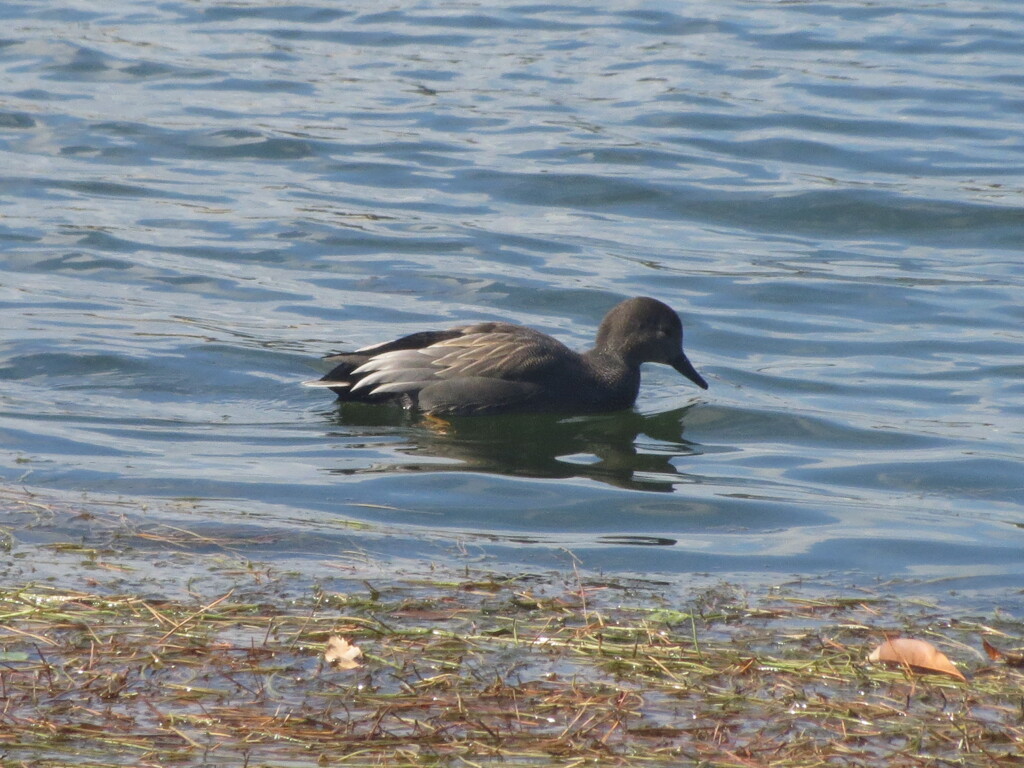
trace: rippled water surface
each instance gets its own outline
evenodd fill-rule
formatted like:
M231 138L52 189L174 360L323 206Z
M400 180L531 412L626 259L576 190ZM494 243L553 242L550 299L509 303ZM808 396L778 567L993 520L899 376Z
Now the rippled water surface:
M1017 2L853 3L696 2L507 4L500 8L466 2L281 4L274 2L54 3L25 0L1 8L0 207L0 475L8 486L55 494L133 500L149 519L185 519L191 529L267 534L256 556L325 558L356 549L375 558L482 558L493 567L581 563L611 572L709 573L732 580L828 577L851 582L893 578L961 590L995 589L1012 610L1024 588L1024 53L1024 9ZM319 356L417 330L488 318L531 324L584 349L607 308L631 295L654 295L682 312L690 357L712 386L704 393L665 367L649 366L635 410L592 417L478 419L439 425L383 408L335 409L328 392L298 386L324 369Z

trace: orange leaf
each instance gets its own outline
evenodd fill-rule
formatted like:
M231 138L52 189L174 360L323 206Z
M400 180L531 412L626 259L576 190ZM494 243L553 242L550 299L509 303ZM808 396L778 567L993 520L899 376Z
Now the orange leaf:
M355 669L361 666L357 660L363 653L358 646L350 645L347 640L338 636L331 636L327 642L324 657L326 661L341 670Z
M990 660L997 661L1003 658L1003 653L999 649L992 645L984 638L982 637L983 647Z
M996 661L1002 660L1006 665L1017 667L1024 666L1024 654L1017 652L1004 652L989 643L986 639L982 638L983 645L984 649L991 660Z
M946 674L966 682L966 678L952 663L946 655L936 649L932 644L922 640L903 638L899 638L886 641L873 650L869 656L869 661L900 665L922 672L928 672Z

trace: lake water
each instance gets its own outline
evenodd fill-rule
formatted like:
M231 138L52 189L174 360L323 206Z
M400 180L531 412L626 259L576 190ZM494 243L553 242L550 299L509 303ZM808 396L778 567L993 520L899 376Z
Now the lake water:
M1016 0L924 3L588 2L481 4L463 2L381 3L25 2L2 6L0 122L0 477L7 486L54 497L129 502L132 516L230 536L262 535L250 556L318 564L352 552L381 563L470 561L496 568L582 567L616 574L658 574L683 582L696 573L745 584L823 578L842 584L902 583L923 590L987 595L999 607L1021 610L1024 576L1024 8ZM668 368L648 365L634 410L592 417L477 419L440 426L382 407L336 410L328 392L298 386L326 369L317 358L417 330L491 318L526 323L585 349L607 308L633 295L653 295L681 311L690 358L712 386L703 393ZM22 548L60 533L38 526L15 536Z

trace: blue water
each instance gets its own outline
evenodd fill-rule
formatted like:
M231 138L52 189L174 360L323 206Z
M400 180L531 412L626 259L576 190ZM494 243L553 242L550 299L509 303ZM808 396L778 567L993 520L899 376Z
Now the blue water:
M0 475L5 485L53 498L115 501L140 521L171 521L224 536L265 533L252 557L321 563L353 551L386 564L420 560L484 562L489 568L581 566L616 573L709 574L736 582L827 578L846 584L898 581L944 590L988 590L1005 609L1020 609L1024 577L1024 11L1018 2L854 3L695 2L507 4L500 9L439 1L381 10L379 3L133 3L56 5L28 0L0 7L0 153ZM384 408L335 409L328 392L298 386L325 369L318 357L418 330L489 318L527 323L584 349L607 308L632 295L654 295L682 312L690 358L712 385L703 393L666 367L649 366L635 410L593 417L484 419L444 427ZM23 548L46 536L37 526L15 537Z

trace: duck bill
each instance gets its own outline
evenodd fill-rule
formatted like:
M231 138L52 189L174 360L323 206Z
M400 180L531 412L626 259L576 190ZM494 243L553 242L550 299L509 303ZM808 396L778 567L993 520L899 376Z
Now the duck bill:
M698 386L703 389L708 389L708 385L704 378L697 372L684 353L680 352L680 355L674 360L670 364L673 368Z

